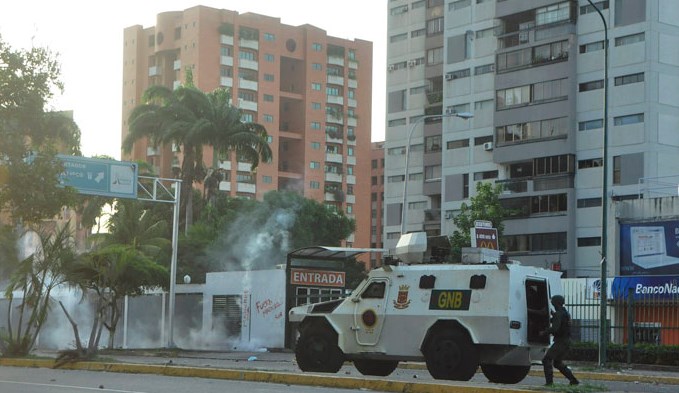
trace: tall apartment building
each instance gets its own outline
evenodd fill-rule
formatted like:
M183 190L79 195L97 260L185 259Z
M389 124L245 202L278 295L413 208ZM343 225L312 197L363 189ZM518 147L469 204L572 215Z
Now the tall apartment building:
M677 175L679 171L671 157L679 152L679 140L676 132L679 121L679 56L675 46L679 35L679 3L666 0L625 0L595 1L607 21L609 42L608 95L608 190L602 199L604 30L600 16L587 1L539 0L429 0L415 1L395 0L389 1L386 158L386 247L393 247L392 233L400 232L405 147L411 134L407 231L425 230L433 234L449 234L454 230L451 219L462 204L474 195L476 181L487 181L504 184L503 204L518 211L505 222L504 236L510 256L530 265L560 268L570 277L599 276L603 203L610 207L615 200L640 198L639 180ZM609 275L618 273L617 240L609 238ZM474 118L464 121L453 114L472 111ZM421 116L441 113L440 119Z
M383 248L383 212L384 190L384 176L385 158L384 141L379 142L373 142L371 146L371 194L370 198L371 208L371 231L370 248ZM382 265L382 256L373 254L370 261L371 268L377 267Z
M273 154L273 162L260 164L255 174L251 173L249 164L238 161L237 157L218 157L206 147L204 158L206 167L226 169L227 176L219 188L230 195L261 199L266 192L273 190L292 190L345 211L347 215L356 219L356 231L346 243L368 248L370 241L370 159L372 59L372 42L360 40L349 40L328 36L324 30L310 25L292 26L282 24L279 18L200 6L184 10L158 14L155 27L132 26L124 30L124 49L122 137L128 135L127 119L149 85L161 85L172 88L184 82L187 68L191 68L195 85L205 92L224 86L231 89L234 104L242 110L242 120L258 122L266 127ZM130 155L123 154L124 159L144 160L153 165L161 176L172 177L172 167L178 166L182 154L173 147L152 146L146 141L138 141Z

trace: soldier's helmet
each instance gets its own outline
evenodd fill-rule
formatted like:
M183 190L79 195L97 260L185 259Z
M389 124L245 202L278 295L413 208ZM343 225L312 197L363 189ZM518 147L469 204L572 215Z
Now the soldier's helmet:
M552 304L562 306L565 304L565 298L561 295L553 295L551 299Z

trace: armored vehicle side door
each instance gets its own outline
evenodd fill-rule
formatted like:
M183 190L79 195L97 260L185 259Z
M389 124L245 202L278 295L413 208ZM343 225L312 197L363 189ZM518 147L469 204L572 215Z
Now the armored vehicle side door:
M389 286L389 280L385 278L374 278L367 284L358 296L351 299L355 302L354 313L354 324L352 328L355 332L356 341L360 345L372 346L377 344L384 324L386 304Z
M527 314L527 336L528 342L544 344L549 344L549 335L540 336L540 332L548 328L550 324L549 301L548 281L544 278L528 277L525 282Z

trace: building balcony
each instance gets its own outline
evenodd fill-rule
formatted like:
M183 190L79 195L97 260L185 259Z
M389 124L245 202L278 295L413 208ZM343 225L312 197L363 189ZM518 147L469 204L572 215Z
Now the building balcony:
M327 132L326 135L326 142L341 143L339 144L343 143L343 134L340 132Z
M341 190L334 190L332 191L326 191L324 200L326 201L333 202L344 202L345 198L345 193Z
M219 190L222 191L231 191L231 182L229 181L221 181L219 184Z
M148 75L149 77L153 76L157 76L160 75L160 68L156 66L150 66L148 70Z
M147 147L147 150L146 155L149 156L158 156L159 154L159 149L156 147Z
M181 69L181 60L175 60L173 63L173 70L178 71Z
M239 80L239 88L256 91L258 91L258 82L241 78Z
M226 45L233 45L234 41L233 37L234 36L221 34L220 37L220 43Z
M251 172L252 168L252 164L250 163L242 162L238 162L237 165L237 170L241 172Z
M181 81L177 80L176 80L174 81L173 82L173 90L174 90L181 86Z
M332 104L344 105L344 98L345 97L341 96L328 95L326 99L327 101L327 103Z
M327 63L329 64L341 66L344 66L344 59L343 57L335 56L328 56Z
M327 83L329 84L333 84L343 86L344 84L344 78L341 76L332 75L328 75L327 78Z
M346 195L345 198L347 203L351 204L355 204L356 200L356 199L355 195Z
M351 88L357 88L357 80L353 79L349 79L348 82L348 87Z
M357 101L354 99L347 98L347 104L349 107L356 108L357 106Z
M354 175L347 175L346 178L347 184L355 185L356 183L356 176Z
M220 169L231 170L232 165L230 160L219 160L218 163L218 168Z
M356 144L356 136L352 134L348 135L347 136L347 144L353 146L357 145Z
M325 175L325 181L332 182L341 183L343 179L342 178L342 174L334 173L330 172L326 172Z
M343 163L343 157L341 154L333 153L326 153L325 161L328 162L339 163L339 164Z
M326 122L329 123L334 123L343 125L344 124L343 120L343 116L340 114L333 114L327 113L326 116Z
M258 62L254 60L243 59L239 59L239 67L257 71L258 69Z
M239 46L242 48L247 48L255 50L258 50L258 40L246 39L240 38L239 41Z
M358 62L354 60L349 60L348 63L348 67L351 69L357 69L358 67Z
M238 182L237 185L237 192L252 193L252 194L256 193L256 185L251 183L246 183Z
M356 157L354 156L347 156L346 161L348 165L356 165Z
M220 56L220 65L233 66L234 63L233 58L232 56Z
M347 125L349 126L356 127L357 125L357 121L356 117L348 117L347 120Z
M258 106L257 102L250 101L239 99L238 107L243 110L247 110L256 112L257 110L257 106Z
M229 77L222 76L221 78L220 76L220 85L222 86L229 87L233 87L233 78Z
M425 222L429 223L440 222L441 222L441 209L426 209L424 212Z

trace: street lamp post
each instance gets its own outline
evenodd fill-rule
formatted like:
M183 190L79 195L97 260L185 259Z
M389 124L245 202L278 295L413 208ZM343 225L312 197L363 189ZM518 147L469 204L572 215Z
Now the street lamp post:
M419 117L416 121L412 123L411 127L408 134L408 138L406 146L405 159L405 166L404 183L402 203L402 211L401 234L402 235L406 234L407 216L407 199L409 168L409 157L411 141L412 137L417 125L429 119L433 118L454 117L458 117L464 119L469 119L473 117L473 114L468 112L456 112L448 114L427 115Z
M602 168L603 172L602 181L602 208L601 261L600 284L600 318L599 341L599 367L605 366L607 358L607 345L608 341L607 326L607 254L608 200L607 196L608 180L608 103L608 56L609 52L608 33L608 29L606 19L600 10L591 0L587 0L590 5L596 10L602 21L604 29L604 82L603 105L603 147Z

